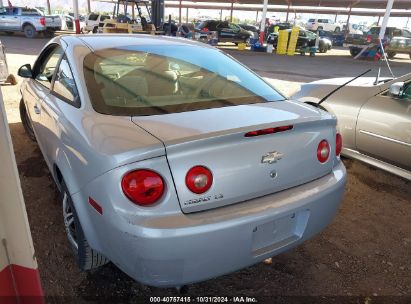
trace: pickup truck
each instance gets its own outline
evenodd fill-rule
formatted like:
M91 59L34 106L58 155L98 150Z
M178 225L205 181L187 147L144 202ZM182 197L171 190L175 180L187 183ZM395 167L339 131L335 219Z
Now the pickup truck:
M6 32L8 34L12 34L15 32L23 32L27 38L32 38L36 37L37 33L43 33L44 35L49 37L53 35L56 30L61 30L62 23L60 16L46 16L39 10L35 8L21 7L0 7L0 31Z
M405 28L387 27L385 34L384 39L386 43L385 47L385 51L389 59L392 59L395 55L400 53L409 55L411 60L411 31ZM362 35L354 34L348 35L345 40L344 47L348 47L352 56L355 57L364 47L368 46L377 45L379 42L378 38L381 27L376 26L371 28L368 32Z

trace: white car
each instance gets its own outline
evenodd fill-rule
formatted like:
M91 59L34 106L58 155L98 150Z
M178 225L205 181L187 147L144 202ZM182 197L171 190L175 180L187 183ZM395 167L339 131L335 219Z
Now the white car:
M363 30L360 28L364 28L363 27L357 24L349 23L348 31L350 35L351 34L363 35ZM342 25L345 32L347 29L347 24Z
M60 16L62 20L62 25L61 29L64 30L75 30L74 23L75 25L74 18L75 17L68 15L64 15ZM85 29L86 24L84 21L80 21L80 30L83 31L84 27Z
M331 19L318 19L312 18L314 19L309 19L306 25L306 29L314 31L321 30L335 32L340 32L341 30L341 25L333 22Z
M90 32L97 33L98 27L100 22L105 21L103 20L108 19L112 18L108 15L104 15L96 13L91 13L87 16L86 21L86 23L84 27L82 27L82 31L85 32Z

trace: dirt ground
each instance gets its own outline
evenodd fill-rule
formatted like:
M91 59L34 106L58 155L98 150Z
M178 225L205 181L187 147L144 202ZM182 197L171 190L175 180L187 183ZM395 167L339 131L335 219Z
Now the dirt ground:
M348 181L343 202L337 216L332 224L320 234L297 248L275 257L271 266L261 263L237 272L201 283L190 285L185 295L196 296L254 296L261 301L284 303L292 302L305 303L411 303L411 183L395 176L353 160L344 159L348 172ZM43 287L50 303L93 300L104 303L109 298L125 302L136 301L145 296L155 296L178 295L174 289L161 289L144 286L130 279L112 264L88 273L80 272L74 262L64 232L61 208L58 203L58 194L36 143L31 142L24 132L18 113L18 86L1 86L3 94L19 171ZM299 83L327 77L354 75L373 62L355 62L346 55L329 55L323 59L336 65L331 68L321 64L321 58L297 57L298 63L293 63L289 58L276 56L267 65L267 54L248 54L232 52L235 57L274 83L287 94L298 88ZM21 37L1 37L8 50L8 62L10 71L15 74L18 66L32 61L46 40L38 39L29 41ZM411 61L401 58L393 62L394 71L399 73L404 70L411 71ZM289 63L288 73L286 66L287 59ZM31 43L29 49L26 45L27 41ZM308 69L311 75L305 75ZM349 63L353 70L347 68Z

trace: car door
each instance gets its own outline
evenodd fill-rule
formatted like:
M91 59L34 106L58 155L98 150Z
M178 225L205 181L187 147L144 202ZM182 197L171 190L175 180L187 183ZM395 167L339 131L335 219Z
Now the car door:
M15 16L17 18L17 12L16 15L13 13L18 11L17 10L17 8L13 8L7 7L6 9L5 7L0 16L0 28L4 30L12 30L16 28L14 27L13 26L13 20Z
M224 42L230 41L230 40L232 36L229 31L228 22L218 22L216 26L216 29L218 32L219 41Z
M70 113L76 112L80 105L79 97L77 87L67 57L63 55L56 70L56 74L52 86L51 92L44 99L42 103L42 115L41 119L43 128L42 129L45 144L43 153L51 164L56 156L56 151L60 148L60 144L63 139L60 137L64 136L69 128L67 122L76 120L70 118Z
M408 82L405 86L404 92L399 97L392 97L387 91L371 98L364 104L359 113L356 130L356 142L357 150L362 153L407 170L411 170L411 82Z
M41 126L42 105L42 101L50 92L52 82L58 62L63 52L61 46L57 44L51 44L39 56L33 68L33 77L27 83L26 89L23 92L23 99L25 102L27 111L30 117L35 134L41 149L43 148L42 142L43 142Z

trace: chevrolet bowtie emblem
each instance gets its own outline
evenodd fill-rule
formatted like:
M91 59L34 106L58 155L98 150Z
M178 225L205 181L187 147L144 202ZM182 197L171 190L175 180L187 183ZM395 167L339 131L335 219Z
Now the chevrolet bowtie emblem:
M271 164L275 163L281 159L282 159L283 155L282 153L275 151L271 152L269 152L263 156L262 155L261 163L266 163Z

